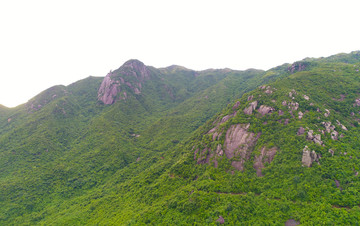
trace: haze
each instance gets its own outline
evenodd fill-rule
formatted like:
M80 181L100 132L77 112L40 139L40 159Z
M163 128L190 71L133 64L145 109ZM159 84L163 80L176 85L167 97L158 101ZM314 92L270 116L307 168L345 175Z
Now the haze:
M360 49L360 33L358 27L358 10L360 5L358 1L211 1L133 1L1 1L0 6L0 23L1 27L0 44L0 104L11 107L24 103L40 92L54 85L62 84L66 85L89 76L105 76L108 71L116 69L129 59L139 59L147 65L158 67L164 67L175 64L198 70L210 68L229 68L243 70L248 68L267 69L288 62L288 63L308 57L321 57L343 52L349 52Z

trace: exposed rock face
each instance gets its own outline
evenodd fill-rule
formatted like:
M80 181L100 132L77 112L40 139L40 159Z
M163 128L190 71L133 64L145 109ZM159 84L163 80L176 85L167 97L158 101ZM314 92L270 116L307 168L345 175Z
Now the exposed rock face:
M237 109L240 105L240 103L241 102L237 101L232 108L232 110L233 110Z
M238 125L233 125L227 130L224 144L226 157L230 159L239 154L241 155L243 151L247 151L249 147L253 146L257 139L257 138L254 133L249 132L247 131L250 126L250 124L236 124Z
M247 100L250 101L253 99L253 95L250 96L249 95Z
M305 95L303 95L303 96L305 100L309 100L310 99L309 96Z
M259 113L263 116L266 114L272 113L275 109L271 107L263 105L262 104L258 110Z
M129 60L122 66L117 70L113 72L108 73L104 79L98 91L98 100L102 101L105 104L112 104L121 99L125 100L128 96L126 92L122 91L126 85L128 87L136 94L140 94L142 87L144 81L150 79L150 72L148 68L141 62L137 60Z
M244 113L248 115L251 115L253 111L254 110L256 109L258 102L256 101L253 102L249 104L251 105L249 107L244 109Z
M232 166L239 170L243 170L243 165L245 161L250 158L251 151L250 149L254 146L260 135L261 134L255 134L247 131L251 124L236 124L238 125L233 125L227 130L224 145L225 154L228 159L235 157L240 160L232 160Z
M305 70L309 63L305 62L296 62L292 64L288 69L289 72L292 73L293 73Z
M309 146L305 146L304 150L303 148L302 163L303 165L309 167L311 167L313 162L316 161L318 161L319 157L315 152L316 151L312 151L307 147Z
M314 130L313 132L313 130L309 130L307 135L307 139L311 140L315 143L320 144L318 145L322 145L323 143L321 140L321 134L319 134L313 135Z
M267 147L263 147L259 156L255 156L254 163L253 167L256 169L257 176L263 176L262 173L261 168L262 170L265 166L263 165L267 162L270 163L272 162L275 155L276 155L277 150L276 146L270 149L265 148Z
M99 89L98 94L98 99L102 101L105 104L112 104L115 102L115 98L117 97L118 90L119 92L118 88L120 85L120 83L116 83L116 82L111 80L111 78L112 72L111 72L107 74L102 83Z

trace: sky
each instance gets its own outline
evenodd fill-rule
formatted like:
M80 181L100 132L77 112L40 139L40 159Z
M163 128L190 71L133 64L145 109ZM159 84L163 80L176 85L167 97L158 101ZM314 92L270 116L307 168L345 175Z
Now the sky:
M104 76L110 71L118 68L128 59L137 59L148 65L156 67L164 67L176 64L195 70L202 70L210 68L228 68L242 70L253 68L266 70L284 63L291 63L306 57L324 57L339 53L360 50L359 0L300 0L225 0L221 1L209 0L104 0L100 1L66 0L59 1L43 0L14 0L0 2L0 104L11 107L24 103L42 91L54 85L67 85L90 76Z

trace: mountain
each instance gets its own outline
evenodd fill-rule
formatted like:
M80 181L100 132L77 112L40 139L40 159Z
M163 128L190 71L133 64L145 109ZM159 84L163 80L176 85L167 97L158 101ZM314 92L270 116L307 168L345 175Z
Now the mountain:
M266 71L252 69L244 71L226 69L195 71L176 65L159 69L145 65L137 60L129 60L117 70L109 72L104 78L90 77L67 86L56 86L42 92L27 103L11 109L0 106L0 221L1 225L16 224L128 224L132 225L149 224L359 224L359 156L358 151L359 123L359 51L318 59L309 58L290 64L285 64Z

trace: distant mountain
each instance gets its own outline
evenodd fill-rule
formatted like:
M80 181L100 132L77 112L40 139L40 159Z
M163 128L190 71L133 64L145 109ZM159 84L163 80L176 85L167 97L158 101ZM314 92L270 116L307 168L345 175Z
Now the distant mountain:
M56 86L44 91L25 104L9 109L0 105L0 223L4 225L13 224L57 224L61 225L84 224L177 224L335 224L357 224L360 217L358 188L360 183L358 174L359 166L358 145L360 112L359 79L360 60L358 51L319 59L308 58L291 64L285 64L266 71L252 69L244 71L227 69L196 71L175 65L165 68L150 67L137 60L129 60L117 70L109 72L104 78L90 77L67 86Z

